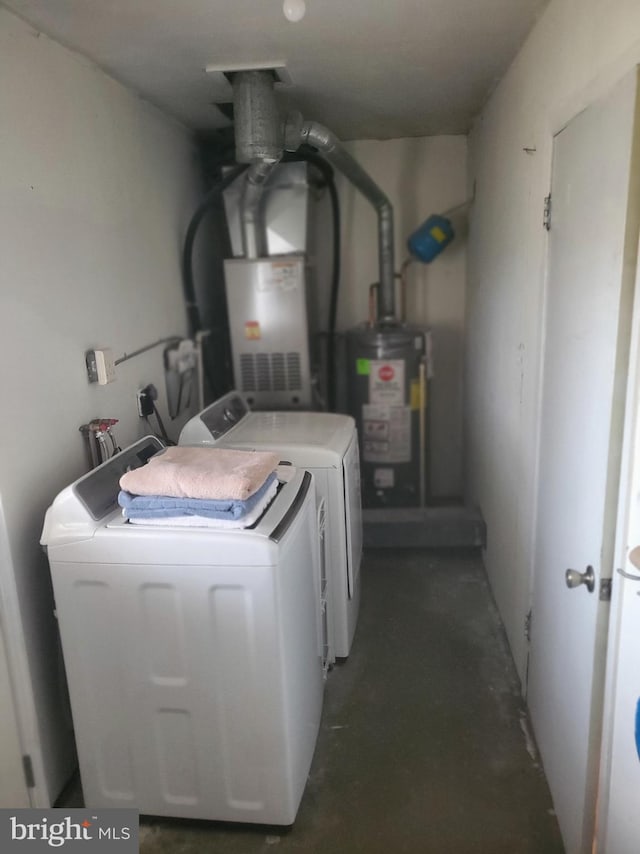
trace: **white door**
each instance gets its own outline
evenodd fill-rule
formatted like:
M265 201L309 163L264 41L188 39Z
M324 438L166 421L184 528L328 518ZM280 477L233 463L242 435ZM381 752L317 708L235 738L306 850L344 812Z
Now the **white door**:
M26 808L31 806L22 764L22 754L16 718L13 692L8 670L2 625L0 621L0 808Z
M617 570L613 580L614 590L609 638L604 726L600 779L597 851L601 854L636 854L640 848L640 811L637 806L640 789L640 669L638 662L640 642L640 294L636 283L636 302L633 321L632 356L629 384L618 535L616 548Z
M527 695L532 721L568 854L592 851L601 728L608 604L599 600L600 580L611 577L614 545L630 319L637 243L637 211L628 208L640 205L640 194L630 195L637 81L635 72L617 85L613 92L574 118L555 138L552 183L552 214L549 244L536 536L530 655ZM590 565L594 575L593 593L583 584L570 590L564 578L567 568L584 574Z
M22 742L18 725L18 713L15 692L10 673L8 639L12 631L9 621L11 607L4 594L4 581L11 565L3 508L0 499L0 808L23 808L32 806L31 800L22 764L22 756L28 752Z
M16 569L10 552L5 509L0 494L0 628L2 635L0 646L0 764L0 777L8 775L10 766L15 777L12 786L0 787L0 797L10 798L9 802L0 799L0 807L13 808L24 805L25 795L33 808L50 807L75 768L75 748L57 631L52 632L48 581L45 577L30 591L31 625L26 627L21 616ZM26 781L22 767L22 755L27 757L31 772L31 786L24 792ZM35 662L39 670L31 670L28 645L36 651ZM20 771L16 771L18 760Z

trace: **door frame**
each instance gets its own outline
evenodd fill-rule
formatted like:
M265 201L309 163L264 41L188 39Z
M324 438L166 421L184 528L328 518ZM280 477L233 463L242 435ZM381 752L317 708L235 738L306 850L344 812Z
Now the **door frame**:
M626 397L623 446L622 450L620 487L617 509L614 566L623 568L627 565L629 522L633 504L634 466L640 466L640 461L635 460L635 452L640 440L640 262L636 270L634 302L631 314L631 335ZM617 665L624 590L622 582L618 582L618 575L614 574L606 661L603 718L596 818L595 850L600 850L600 844L604 841L607 826L609 801L609 783L611 770L613 731L616 697ZM640 237L638 243L638 256L640 259Z
M25 787L32 808L46 808L51 806L48 790L44 775L37 721L37 714L31 687L31 676L26 653L22 639L22 624L14 575L15 571L8 538L2 499L0 494L0 612L9 683L12 687L12 697L21 754L30 757L33 774L33 787Z
M2 770L0 777L0 808L27 808L31 806L30 792L24 775L22 741L19 730L16 711L15 694L10 674L2 611L0 611L0 766Z

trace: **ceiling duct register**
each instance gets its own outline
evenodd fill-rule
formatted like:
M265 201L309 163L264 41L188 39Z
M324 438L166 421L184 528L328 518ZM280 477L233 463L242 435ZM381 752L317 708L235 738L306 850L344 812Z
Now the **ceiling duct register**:
M392 206L385 194L346 150L330 130L295 113L282 117L278 109L274 88L283 78L281 68L227 69L225 76L232 81L236 161L250 165L245 175L238 179L242 187L236 207L236 216L241 236L242 256L225 260L225 273L235 384L245 391L254 409L314 408L321 405L321 397L314 400L314 378L319 372L311 362L310 298L309 265L303 253L290 250L278 255L270 254L264 215L265 189L277 183L276 172L285 150L293 153L304 144L317 149L324 159L348 178L375 208L378 218L378 246L380 279L379 300L379 321L384 324L395 323L394 286L394 234ZM297 365L296 371L280 370L284 356L284 365Z

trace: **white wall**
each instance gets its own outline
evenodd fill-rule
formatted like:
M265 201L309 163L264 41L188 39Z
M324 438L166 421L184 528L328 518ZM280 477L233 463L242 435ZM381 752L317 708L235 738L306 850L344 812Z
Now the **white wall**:
M53 765L35 770L38 780L54 797L59 782L51 770L63 743L58 737L67 726L58 698L59 688L47 564L38 544L44 512L58 490L87 470L79 426L96 416L119 418L115 436L123 447L144 433L136 412L135 391L151 381L163 395L162 347L119 366L115 383L105 388L88 384L84 362L85 349L110 346L117 357L166 336L187 332L181 289L179 252L184 231L199 194L196 151L186 132L85 61L35 31L0 9L0 116L0 230L3 246L0 256L0 369L3 417L0 421L0 493L4 507L10 555L1 568L6 590L13 575L27 642L28 666L34 681L36 722L34 736ZM21 723L28 730L29 709L19 708ZM20 656L14 636L9 645Z
M472 207L468 270L466 385L467 393L466 443L469 497L481 505L488 527L487 568L521 678L526 668L525 618L530 600L536 480L536 454L546 237L542 224L543 198L549 191L553 134L640 61L640 4L635 0L552 0L472 130L469 141L469 188L477 193Z
M466 262L466 235L463 230L445 252L429 265L414 264L408 271L407 322L430 327L433 331L435 375L431 388L431 491L438 496L462 495L462 450L463 348ZM411 233L432 213L442 213L466 200L467 140L462 136L439 136L381 141L354 141L345 146L388 196L394 209L396 271L407 256L406 242ZM368 285L379 280L376 213L370 203L344 179L338 179L342 218L342 284L339 305L338 329L345 330L368 319Z

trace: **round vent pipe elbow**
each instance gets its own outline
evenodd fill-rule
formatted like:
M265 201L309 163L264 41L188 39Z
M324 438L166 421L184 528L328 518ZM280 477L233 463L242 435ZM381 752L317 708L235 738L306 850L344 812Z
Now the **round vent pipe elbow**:
M299 113L292 113L286 119L284 132L285 148L289 151L295 151L300 145L305 143L317 149L331 165L345 175L358 190L370 201L378 214L378 238L380 287L379 296L379 315L378 320L384 323L396 322L395 307L394 232L393 209L389 199L371 177L346 150L340 140L326 127L311 121L304 121Z

